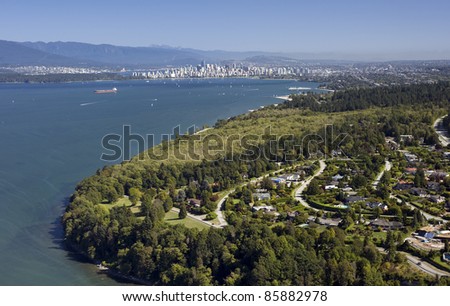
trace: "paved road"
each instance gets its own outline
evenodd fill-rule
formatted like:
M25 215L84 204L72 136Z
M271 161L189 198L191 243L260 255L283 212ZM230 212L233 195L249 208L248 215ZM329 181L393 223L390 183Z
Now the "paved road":
M305 190L314 178L322 174L326 167L326 162L325 164L324 160L319 160L320 167L318 171L300 184L300 185L294 192L294 198L299 201L302 205L313 210L318 211L318 209L312 207L304 200L303 195L304 190Z
M440 217L432 215L416 207L410 203L405 201L405 204L410 207L416 209L420 211L426 220L429 220L433 219L443 223L449 222L446 220ZM399 198L391 194L390 197L396 199L397 203L402 203L402 200Z
M229 195L235 191L235 189L233 189L229 191L220 199L216 208L215 212L217 215L217 221L220 223L215 227L220 227L220 228L228 225L228 224L224 216L222 209L222 207L226 200L228 199ZM266 177L270 175L269 174L265 174L265 175L255 178L250 181L250 183L256 183ZM285 168L281 168L281 169L271 172L271 174L275 174L281 172L285 170ZM242 187L248 184L248 182L246 182L240 185Z
M400 252L406 256L407 260L410 265L415 267L424 272L433 276L438 275L439 277L444 276L450 277L450 273L446 271L437 268L425 261L422 261L422 259L418 257L412 255L408 253L402 252Z
M385 171L390 171L392 167L392 163L386 159L384 169L379 173L372 184L373 187L376 188L380 182L381 178L383 175Z
M408 263L413 267L421 271L430 275L434 276L438 275L439 277L444 276L450 276L450 273L446 271L437 268L425 261L424 261L420 258L409 253L400 251L399 253L403 254L406 258ZM377 247L378 251L384 254L386 254L386 253L385 249L381 247Z
M442 124L443 120L446 116L442 116L435 121L433 125L434 128L439 137L439 139L443 147L444 146L445 147L450 144L450 139L448 134L446 130L442 128Z
M204 220L204 217L207 215L196 215L189 213L187 214L187 218L190 218L201 222L213 227L217 228L221 228L222 226L215 224L214 224L210 221ZM179 213L179 209L174 207L171 210L174 212Z
M233 190L229 192L219 201L217 206L215 212L217 215L217 220L219 223L219 227L223 227L229 224L227 222L225 219L222 209L222 207L224 203L228 198L230 193L234 192L234 188Z

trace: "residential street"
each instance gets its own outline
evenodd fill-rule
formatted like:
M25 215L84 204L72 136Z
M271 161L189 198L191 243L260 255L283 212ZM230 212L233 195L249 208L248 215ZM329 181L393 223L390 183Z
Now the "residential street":
M222 207L229 195L235 191L235 189L233 189L229 191L220 199L216 208L215 212L217 215L217 221L220 223L217 225L214 226L220 228L228 225L228 224L223 214ZM251 180L251 183L255 183L262 180L263 178L268 176L270 174L265 174L265 175L255 178ZM285 170L284 168L271 172L274 174L281 172ZM247 182L243 184L240 185L244 187L247 183Z
M428 262L424 261L420 258L405 252L398 252L404 255L406 255L405 256L409 264L413 267L423 272L433 276L438 275L439 277L444 276L450 276L450 273L439 269L428 263ZM386 251L381 247L377 247L378 251L386 255Z
M450 144L450 138L448 135L447 131L441 127L443 120L446 116L446 115L436 119L436 120L433 125L434 128L439 137L439 139L443 147L444 146L445 147Z
M379 173L372 184L372 185L375 189L378 185L385 171L390 171L392 167L392 163L386 159L384 169Z
M301 183L299 187L294 191L295 199L299 201L302 205L313 210L317 211L319 209L313 208L304 200L302 195L304 191L308 186L314 178L322 174L326 167L326 162L325 164L324 160L319 160L320 166L319 170L313 175Z
M217 228L221 228L222 226L215 224L214 224L210 221L204 220L205 215L195 215L188 212L187 214L187 218L189 218L197 220L210 226ZM179 213L179 208L172 207L174 208L170 209L174 212Z
M420 258L410 254L409 253L401 252L401 253L405 255L408 261L411 265L424 272L433 276L437 275L442 276L450 276L450 273L439 269L437 268L425 261L422 261Z
M449 221L440 217L432 215L416 207L408 202L405 202L406 205L412 208L419 210L425 218L427 220L436 219L434 220L445 223ZM402 201L401 199L391 194L391 196L389 197L396 199L397 203L401 203Z

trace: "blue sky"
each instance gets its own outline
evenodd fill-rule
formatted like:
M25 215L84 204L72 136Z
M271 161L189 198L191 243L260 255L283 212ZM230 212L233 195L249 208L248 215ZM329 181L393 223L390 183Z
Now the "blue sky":
M107 43L119 45L144 46L159 44L209 50L216 49L241 51L248 50L295 52L363 54L420 54L429 55L450 54L450 0L409 1L381 0L374 1L318 0L302 1L298 0L260 1L231 0L223 1L179 1L121 0L97 1L93 0L59 1L43 0L35 1L1 0L0 19L0 39L19 41L77 41L93 43Z

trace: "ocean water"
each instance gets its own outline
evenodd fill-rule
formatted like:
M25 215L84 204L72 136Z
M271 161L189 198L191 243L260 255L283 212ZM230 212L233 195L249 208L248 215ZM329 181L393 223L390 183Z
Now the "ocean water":
M108 163L100 159L101 153L109 153L101 147L101 138L108 133L121 133L123 125L130 125L132 133L160 135L170 133L173 127L180 125L182 132L192 125L214 124L218 119L233 116L261 106L280 102L273 96L289 94L288 87L309 87L316 88L318 84L292 81L239 79L206 79L200 80L134 81L112 82L114 81L55 84L0 84L0 285L118 285L116 281L98 273L94 265L83 262L64 248L62 241L63 234L60 219L67 201L77 182ZM94 89L107 89L118 87L118 94L93 94Z

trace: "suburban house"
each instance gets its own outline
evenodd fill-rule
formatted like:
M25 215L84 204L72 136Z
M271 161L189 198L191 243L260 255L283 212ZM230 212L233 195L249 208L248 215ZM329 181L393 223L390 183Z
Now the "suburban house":
M266 192L256 192L258 193L253 193L252 195L254 200L261 201L266 200L270 200L271 196L270 193Z
M326 218L317 218L316 217L315 222L321 225L330 226L334 226L336 227L341 223L342 219L336 218L338 219Z
M414 139L413 135L400 135L400 142L406 142L404 141L410 142L414 140Z
M445 197L438 195L431 195L427 198L432 202L437 203L443 203L445 201Z
M417 161L418 161L418 157L414 154L407 152L405 152L404 155L406 159L409 163L413 163Z
M338 181L344 178L345 177L339 174L337 174L333 176L332 179L334 181Z
M300 212L298 211L294 211L292 212L287 212L287 216L289 219L293 219L299 215L300 215Z
M313 223L313 222L321 225L332 226L338 226L342 220L343 219L337 218L333 219L331 218L325 218L321 217L309 216L307 222L309 223Z
M408 167L410 168L405 168L405 173L412 174L410 175L415 175L417 171L417 168L413 167Z
M293 174L288 174L280 175L279 178L281 178L287 181L296 182L300 181L302 178L302 176L298 173L291 173Z
M403 228L403 224L401 222L395 221L389 221L385 219L379 219L376 219L370 222L370 227L371 225L374 229L379 228L381 228L385 230L390 229L399 229Z
M425 190L421 188L411 188L410 193L416 196L418 196L423 198L428 197L428 192Z
M394 190L398 190L400 191L405 190L409 190L415 186L412 183L400 182L396 184L393 188Z
M273 212L277 210L272 206L268 205L263 205L261 206L254 206L252 207L252 211L256 212L257 211L261 211L259 210L266 212Z
M274 177L270 178L271 181L278 185L279 184L286 183L286 179L279 177Z
M445 172L441 171L434 171L427 177L431 180L438 182L444 180L449 174Z
M387 211L388 210L388 206L387 205L382 203L383 202L366 202L366 206L369 208L374 209L378 207L382 209L383 211Z
M344 203L348 205L348 204L352 204L358 202L364 201L365 199L364 197L360 196L348 196L348 197L344 199Z
M400 147L394 140L394 138L390 137L386 137L386 141L385 139L387 145L391 150L395 151L399 149Z
M435 234L436 233L424 230L418 230L417 232L417 236L423 237L428 240L430 240L434 238Z
M197 208L201 207L201 200L192 198L191 198L187 200L188 204L188 206Z
M428 182L427 185L427 189L429 190L438 192L441 191L442 187L441 186L438 182Z
M339 188L335 185L333 184L332 184L328 185L325 185L324 189L327 190L331 190Z

